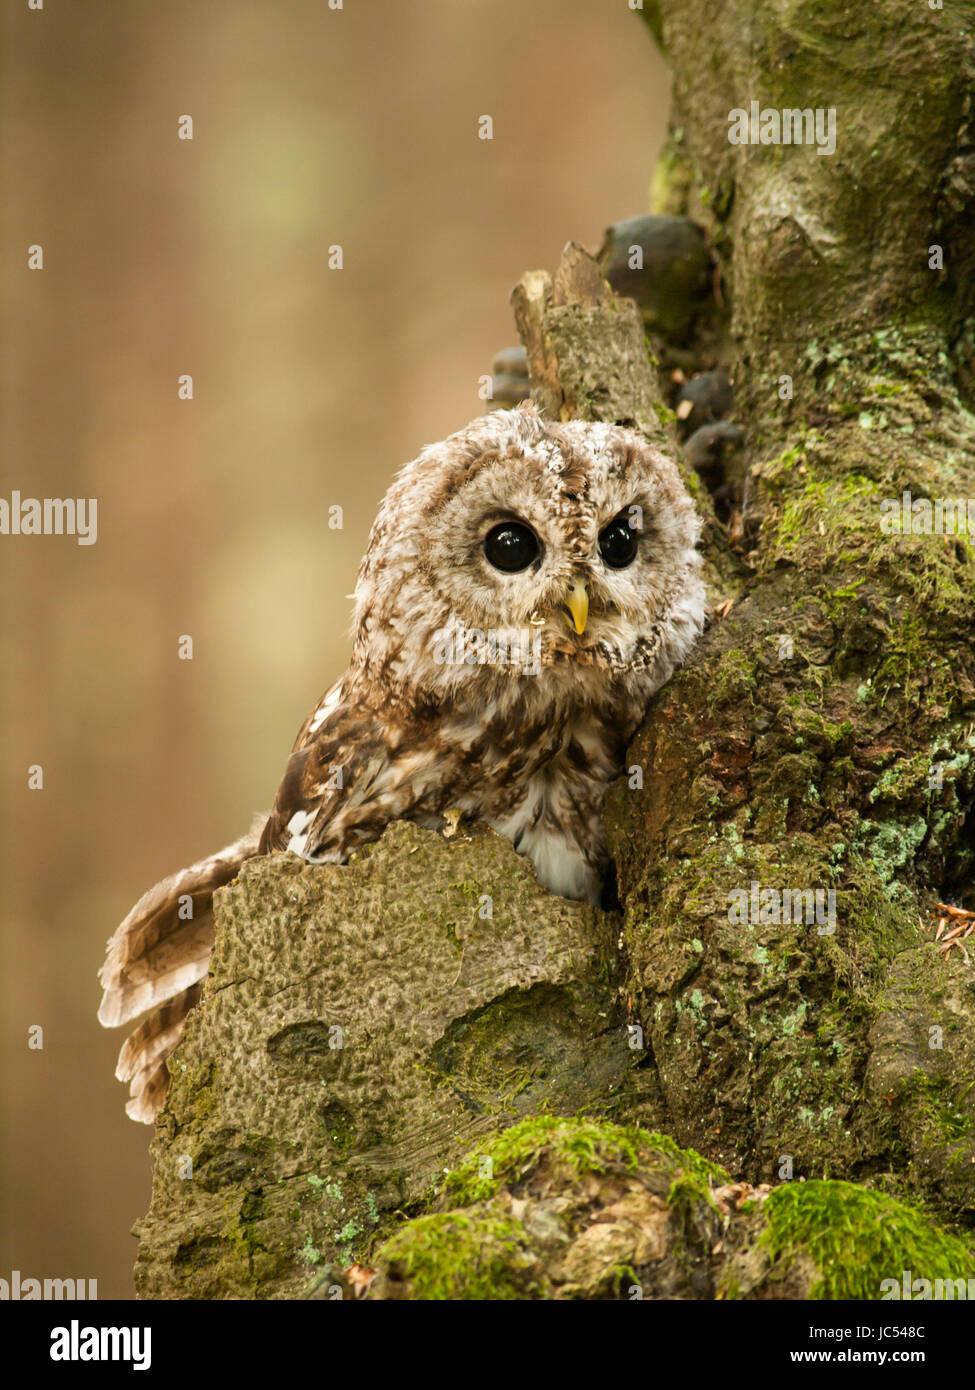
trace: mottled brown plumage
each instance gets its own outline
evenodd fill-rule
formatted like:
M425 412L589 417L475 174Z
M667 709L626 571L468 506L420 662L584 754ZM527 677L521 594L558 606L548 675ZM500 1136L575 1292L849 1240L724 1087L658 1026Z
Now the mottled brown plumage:
M124 1047L117 1074L131 1084L130 1115L150 1120L165 1094L167 1058L196 999L212 944L212 894L252 854L287 850L315 863L340 862L400 817L438 828L449 810L486 820L532 860L541 881L565 896L598 900L605 859L599 805L652 694L684 659L703 626L705 602L695 547L699 525L674 463L632 432L606 425L544 422L530 405L480 418L442 443L427 448L396 477L374 524L356 587L353 655L348 669L320 702L300 731L269 817L261 830L157 886L133 910L114 936L102 975L105 992L100 1018L109 1026L155 1010ZM533 558L514 573L490 559L498 527L511 540L513 526ZM194 902L194 918L181 921L176 906L181 894Z

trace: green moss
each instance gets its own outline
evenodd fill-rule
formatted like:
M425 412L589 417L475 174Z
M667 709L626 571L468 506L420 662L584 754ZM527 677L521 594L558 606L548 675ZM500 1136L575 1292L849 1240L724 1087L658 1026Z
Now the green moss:
M948 1087L935 1081L922 1068L916 1068L911 1086L915 1097L915 1111L927 1132L936 1140L949 1144L970 1139L975 1131L975 1120L961 1110L951 1095Z
M950 1280L975 1277L975 1254L964 1241L935 1227L923 1213L902 1201L843 1181L814 1181L784 1184L774 1190L763 1207L768 1226L759 1242L773 1261L781 1261L784 1270L803 1254L812 1260L819 1274L808 1295L814 1299L876 1300L883 1296L882 1280L893 1279L900 1286L903 1271L909 1271L913 1278Z
M449 1196L463 1202L474 1202L493 1195L502 1185L522 1181L536 1166L546 1151L575 1175L585 1171L603 1172L609 1162L620 1162L631 1169L637 1165L637 1150L632 1138L625 1130L592 1122L541 1116L523 1121L486 1142L465 1159L460 1166L448 1175L444 1190Z
M523 1194L528 1207L540 1199L546 1212L553 1193L569 1199L564 1234L568 1241L579 1234L579 1212L573 1204L590 1188L576 1185L584 1175L642 1171L647 1187L661 1198L666 1193L678 1262L684 1260L684 1244L700 1245L702 1211L712 1223L717 1219L712 1187L730 1181L725 1170L663 1134L585 1119L536 1116L485 1142L448 1176L441 1201L456 1200L466 1207L416 1218L397 1232L377 1254L385 1296L419 1299L535 1298L552 1296L526 1228L509 1214L510 1196ZM577 1265L572 1288L588 1290L585 1296L603 1296L622 1282L639 1283L636 1271L624 1252L582 1275ZM563 1217L551 1214L547 1219L563 1226Z
M206 1119L218 1109L218 1079L215 1066L211 1061L188 1070L185 1064L177 1058L171 1058L168 1063L171 1075L175 1074L176 1061L184 1074L184 1081L188 1092L192 1097L193 1110L196 1117L201 1121Z
M678 1228L684 1226L699 1213L702 1201L718 1211L708 1179L689 1171L682 1171L673 1180L668 1191L667 1202L678 1221Z
M881 774L869 794L868 800L873 803L879 800L888 800L899 802L913 799L922 788L926 788L931 769L931 760L926 752L921 751L910 758L900 758Z
M854 732L854 726L849 719L834 722L827 719L821 711L805 703L796 707L793 719L794 728L802 731L803 744L807 741L820 742L834 749L851 742ZM814 692L805 692L807 700L815 698Z
M881 491L877 482L859 473L853 473L837 478L827 471L820 477L815 476L816 468L803 466L814 474L800 491L791 493L781 507L772 507L765 537L766 550L762 566L767 569L788 559L799 565L835 573L837 562L856 537L880 539L879 504ZM850 584L834 586L831 592L838 601L849 601L857 592L852 583L856 576L852 575ZM774 470L777 460L762 466L761 476L779 479L782 469Z
M756 670L754 664L741 648L732 648L723 653L711 667L710 676L712 687L713 708L718 709L723 705L732 704L738 706L744 703L753 704L756 681Z
M535 1258L530 1252L523 1227L515 1220L499 1216L470 1216L460 1212L449 1212L416 1218L389 1240L377 1257L393 1282L408 1284L410 1299L445 1301L515 1300L540 1296Z
M783 450L776 456L755 465L752 470L753 476L760 478L767 483L774 483L797 468L804 467L807 459L809 447L820 441L820 434L814 429L809 429L803 424L800 429L799 439L795 444Z
M621 1165L631 1171L656 1156L665 1155L694 1179L706 1185L709 1178L724 1182L730 1180L723 1169L699 1156L694 1150L680 1148L670 1137L638 1128L578 1118L539 1116L523 1121L484 1143L447 1176L444 1192L450 1199L466 1205L493 1196L503 1184L508 1187L525 1180L544 1158L576 1177L585 1172L604 1173L611 1165Z

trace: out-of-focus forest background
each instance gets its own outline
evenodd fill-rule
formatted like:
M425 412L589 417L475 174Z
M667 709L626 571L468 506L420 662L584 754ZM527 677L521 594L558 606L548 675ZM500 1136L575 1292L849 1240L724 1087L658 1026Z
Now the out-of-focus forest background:
M133 1223L148 1207L150 1130L128 1121L113 1065L124 1033L99 1029L97 973L106 939L137 896L156 879L235 837L271 799L300 722L347 661L348 597L377 505L397 466L483 410L476 384L497 350L515 341L507 293L525 268L553 267L568 238L596 247L607 222L642 211L669 104L668 74L627 0L356 0L333 12L323 0L87 0L83 4L3 7L0 495L98 498L98 543L80 547L72 537L0 537L2 640L2 1171L0 1276L97 1278L100 1297L132 1297ZM43 245L44 270L27 270L28 245ZM180 374L193 374L195 399L176 398ZM493 116L494 141L477 139L477 118ZM344 269L328 270L328 246L343 245ZM28 790L28 766L42 765L44 790ZM28 1049L28 1028L43 1025L44 1050ZM327 529L328 507L344 508L344 529ZM182 114L193 116L194 140L176 138ZM194 638L193 661L177 659L182 634Z

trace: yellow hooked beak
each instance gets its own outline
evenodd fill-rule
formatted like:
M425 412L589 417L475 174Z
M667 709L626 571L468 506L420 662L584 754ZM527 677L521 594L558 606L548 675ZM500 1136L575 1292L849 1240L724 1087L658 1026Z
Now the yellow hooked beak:
M589 611L589 604L588 595L585 583L582 578L576 578L569 589L565 603L572 620L573 627L577 634L583 634L586 628Z

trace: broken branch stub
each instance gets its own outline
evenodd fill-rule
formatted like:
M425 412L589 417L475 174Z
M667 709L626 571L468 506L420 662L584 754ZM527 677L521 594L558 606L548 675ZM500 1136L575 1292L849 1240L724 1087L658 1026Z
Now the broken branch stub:
M541 270L526 273L512 291L511 300L518 331L526 351L534 401L545 416L557 420L580 419L634 427L660 443L664 435L655 405L658 394L655 366L638 309L632 300L618 298L604 278L594 257L577 243L569 242L553 277Z

